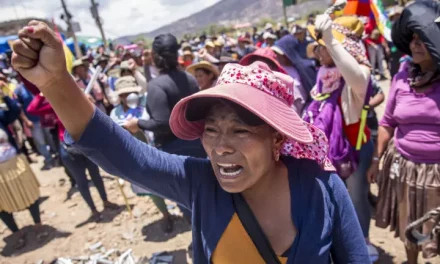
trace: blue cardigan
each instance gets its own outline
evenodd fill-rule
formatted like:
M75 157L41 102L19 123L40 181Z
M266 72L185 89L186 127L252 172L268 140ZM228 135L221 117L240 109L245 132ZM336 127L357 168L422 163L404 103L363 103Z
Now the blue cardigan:
M78 142L74 142L70 136L66 133L65 142L74 146L109 173L125 179L168 199L174 200L192 211L193 263L209 263L217 244L235 212L233 205L231 194L224 191L217 182L209 160L173 155L162 152L136 139L100 111L95 111L94 115ZM335 263L370 263L365 241L352 204L344 184L336 174L325 172L313 161L282 157L288 169L291 194L292 220L298 232L288 256L288 263L330 263L330 255Z

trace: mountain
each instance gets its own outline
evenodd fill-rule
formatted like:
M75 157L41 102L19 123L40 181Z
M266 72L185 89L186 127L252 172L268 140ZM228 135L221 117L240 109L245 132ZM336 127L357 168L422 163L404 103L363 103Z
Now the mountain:
M277 20L282 20L283 16L282 0L223 0L197 13L169 24L147 33L143 33L135 35L122 37L114 41L117 42L129 39L133 40L140 36L146 37L151 39L160 34L167 33L171 33L179 37L187 33L194 33L204 29L209 25L214 24L229 25L247 22L256 23L262 18L271 18ZM287 17L303 17L313 11L325 9L328 5L328 0L312 0L293 6L287 7Z

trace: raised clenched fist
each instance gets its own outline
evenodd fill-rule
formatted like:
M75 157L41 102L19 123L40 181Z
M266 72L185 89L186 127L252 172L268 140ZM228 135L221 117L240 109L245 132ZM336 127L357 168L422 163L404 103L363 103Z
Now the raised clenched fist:
M28 25L19 31L19 39L15 40L12 45L13 54L12 55L12 65L23 77L34 84L41 89L45 87L48 87L59 79L67 76L68 75L62 42L55 33L49 26L42 22L38 21L31 21Z

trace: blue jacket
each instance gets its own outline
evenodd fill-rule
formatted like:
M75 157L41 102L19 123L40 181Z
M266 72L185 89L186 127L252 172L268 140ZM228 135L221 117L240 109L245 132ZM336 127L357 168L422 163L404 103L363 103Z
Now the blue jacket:
M193 257L194 263L209 263L216 246L235 211L231 195L222 189L216 179L209 160L167 154L137 140L126 131L114 123L102 111L95 111L94 115L79 141L75 143L67 133L64 140L79 149L94 162L113 175L118 175L140 186L164 197L175 201L192 211ZM336 174L325 172L313 161L282 157L288 169L292 202L292 220L298 231L288 256L288 263L330 263L330 253L334 263L370 263L365 241L352 204L344 184Z

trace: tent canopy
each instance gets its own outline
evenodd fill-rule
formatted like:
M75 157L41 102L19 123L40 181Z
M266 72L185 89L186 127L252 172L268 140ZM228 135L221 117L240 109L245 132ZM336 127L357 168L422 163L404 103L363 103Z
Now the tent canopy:
M9 51L11 51L9 44L9 41L11 41L19 38L18 37L17 35L11 35L9 36L0 36L0 53L5 53Z

